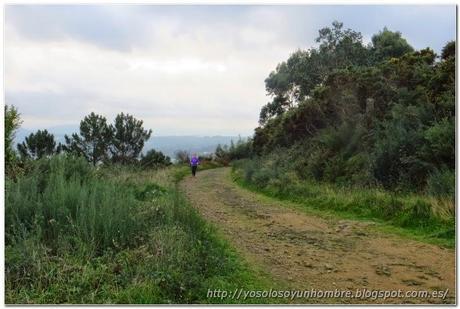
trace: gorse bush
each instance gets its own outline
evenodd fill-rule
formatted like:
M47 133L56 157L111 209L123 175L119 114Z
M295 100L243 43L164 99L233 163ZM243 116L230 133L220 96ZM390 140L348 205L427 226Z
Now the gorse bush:
M263 157L275 152L285 158L278 149L283 149L291 155L290 161L296 161L292 168L300 178L309 178L344 185L381 186L392 191L432 192L433 180L429 180L436 171L455 168L455 52L455 42L449 42L443 50L443 56L439 57L429 48L415 51L398 32L391 32L387 28L372 37L372 44L365 46L360 33L343 27L342 23L334 22L332 26L321 29L317 40L319 47L294 52L287 60L279 64L265 81L267 91L273 100L261 109L259 125L252 140L253 153Z

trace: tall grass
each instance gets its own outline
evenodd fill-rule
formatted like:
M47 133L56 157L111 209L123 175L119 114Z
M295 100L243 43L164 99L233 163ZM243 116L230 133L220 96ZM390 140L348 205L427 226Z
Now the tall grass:
M51 160L41 160L28 175L8 184L6 192L6 245L11 244L32 234L48 247L54 250L58 250L63 242L74 244L77 240L91 245L95 253L99 253L108 248L125 248L136 244L136 236L140 236L145 228L146 222L139 214L138 208L142 207L129 189L108 181L102 181L96 177L86 162L78 158L68 158L61 156Z
M197 214L176 189L174 183L188 170L182 167L176 167L155 171L144 171L118 167L95 169L81 159L63 156L37 161L28 173L15 181L7 179L6 190L6 255L6 303L174 303L219 302L219 299L206 299L207 288L233 288L260 284L237 256Z

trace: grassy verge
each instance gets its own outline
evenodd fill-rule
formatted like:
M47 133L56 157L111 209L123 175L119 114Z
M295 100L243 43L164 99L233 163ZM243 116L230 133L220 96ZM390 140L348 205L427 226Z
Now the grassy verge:
M37 162L29 173L15 181L7 180L5 193L5 275L5 301L10 304L39 303L55 304L60 303L134 303L138 304L159 303L240 303L245 301L207 297L208 289L233 290L237 288L258 289L269 286L269 282L259 278L195 211L176 189L176 183L189 169L185 167L177 166L155 171L139 171L118 167L95 169L82 160L61 156Z
M454 214L443 211L447 207L442 204L447 202L425 196L413 194L398 194L376 189L341 188L336 186L311 182L291 182L287 179L270 179L262 184L248 174L243 162L233 166L232 177L237 184L244 188L278 200L291 202L285 204L307 213L323 216L347 219L372 221L378 223L375 228L382 231L389 232L421 241L451 248L455 247L455 221Z

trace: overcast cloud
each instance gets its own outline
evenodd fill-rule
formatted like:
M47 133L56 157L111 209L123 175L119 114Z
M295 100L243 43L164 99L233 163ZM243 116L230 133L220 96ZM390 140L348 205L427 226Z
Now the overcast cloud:
M119 112L127 112L143 120L146 127L153 129L155 135L250 135L256 126L260 109L269 99L265 94L264 80L275 67L297 49L312 47L318 30L337 20L344 22L345 26L361 32L366 41L385 26L392 30L398 30L417 49L430 46L438 53L447 41L455 39L455 6L216 6L90 5L55 6L47 5L8 5L5 11L5 81L6 103L15 105L22 114L24 128L35 129L66 125L77 126L80 120L91 111L103 114L111 120Z

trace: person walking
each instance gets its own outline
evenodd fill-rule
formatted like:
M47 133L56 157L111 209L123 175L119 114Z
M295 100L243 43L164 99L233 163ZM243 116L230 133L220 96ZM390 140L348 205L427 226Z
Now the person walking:
M194 178L195 177L197 168L200 163L200 162L196 154L193 154L190 160L190 165L192 170L192 174Z

